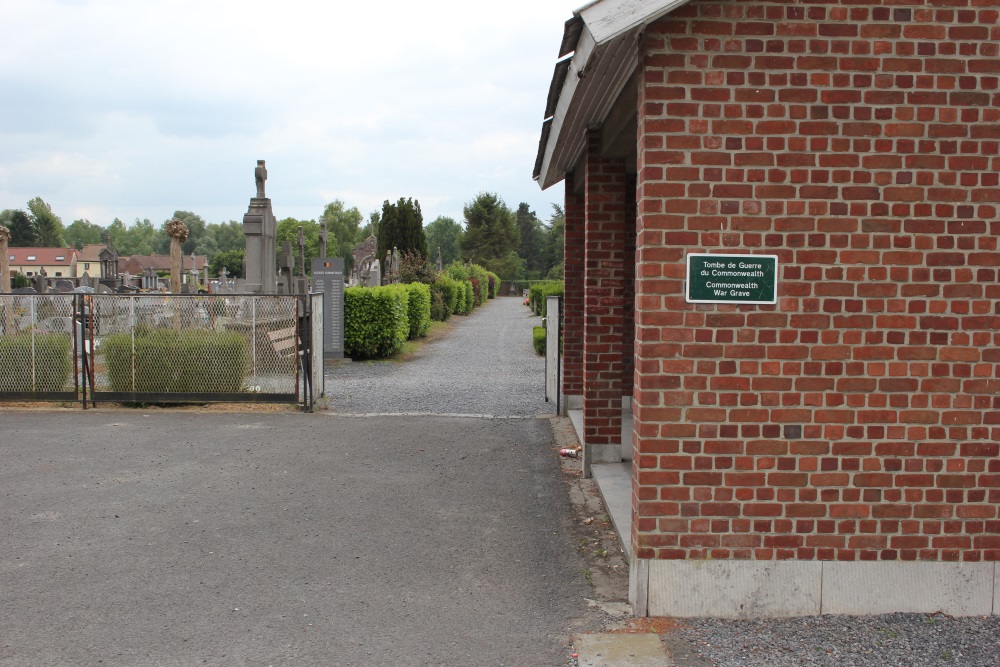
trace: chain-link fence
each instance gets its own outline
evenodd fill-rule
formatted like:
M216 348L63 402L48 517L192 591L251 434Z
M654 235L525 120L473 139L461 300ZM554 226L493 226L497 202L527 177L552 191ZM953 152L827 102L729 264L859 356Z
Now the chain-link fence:
M9 401L24 400L75 401L79 392L78 377L73 371L78 366L76 356L80 329L76 325L74 295L60 295L0 294L0 400Z
M312 324L308 299L286 295L114 295L110 294L4 295L0 295L0 400L83 400L84 407L90 402L161 403L178 402L295 402L310 409L313 401Z

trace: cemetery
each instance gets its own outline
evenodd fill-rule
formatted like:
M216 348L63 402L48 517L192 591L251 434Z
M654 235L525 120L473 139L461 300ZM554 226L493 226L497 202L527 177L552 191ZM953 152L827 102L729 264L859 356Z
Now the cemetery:
M0 266L7 283L0 283L0 400L82 401L84 408L100 402L147 403L194 402L288 402L309 409L323 393L323 364L347 357L362 359L389 357L399 352L405 342L425 336L432 322L467 314L498 294L500 277L477 265L456 262L444 267L439 248L436 265L421 256L389 248L383 265L376 256L376 240L373 235L354 250L354 269L345 277L343 257L327 257L328 236L325 225L321 228L319 257L312 257L307 275L304 234L300 226L296 243L285 241L278 253L275 216L266 191L267 168L261 159L254 170L256 189L242 221L245 245L243 277L232 278L224 265L216 278L210 278L204 257L179 252L189 230L179 218L169 221L164 229L171 239L169 256L132 256L124 262L110 246L86 249L87 266L96 262L94 277L74 263L67 274L80 273L79 278L48 276L44 266L31 276L31 287L9 288L10 265ZM7 261L9 236L0 238L0 255Z

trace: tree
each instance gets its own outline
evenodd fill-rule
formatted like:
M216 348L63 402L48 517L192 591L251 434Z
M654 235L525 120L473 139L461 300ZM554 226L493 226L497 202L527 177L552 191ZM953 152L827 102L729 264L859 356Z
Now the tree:
M168 254L170 250L169 239L166 235L164 230L157 230L149 219L137 220L127 228L120 219L115 218L107 230L108 237L113 248L122 256L137 255L150 255L156 252L163 254ZM162 242L166 238L165 248Z
M305 243L304 253L305 257L305 274L311 273L311 260L319 256L319 236L320 228L318 223L313 220L299 220L289 217L278 222L276 234L276 250L279 257L285 241L290 241L295 259L295 275L299 275L298 227L302 226Z
M520 241L514 214L496 193L480 193L476 198L464 207L466 229L460 243L463 258L494 272L506 280L520 277L516 274L518 263L515 259Z
M0 225L6 226L10 231L11 236L10 247L34 247L38 245L38 236L37 231L31 218L25 211L17 209L7 209L0 212Z
M338 199L328 204L320 218L321 223L325 222L329 236L327 252L329 257L343 257L345 273L350 271L353 267L353 256L352 252L355 246L363 240L361 236L361 223L364 217L356 206L346 210L344 202Z
M402 197L394 204L390 204L387 199L384 203L377 238L378 242L376 255L384 268L388 252L395 248L401 253L409 251L418 253L424 257L428 256L427 243L423 228L423 220L418 201Z
M527 277L531 279L541 278L545 268L545 231L544 227L527 203L521 202L515 216L515 223L519 233L520 241L518 254L525 262Z
M451 217L439 216L424 229L431 260L436 262L437 256L437 248L441 249L443 267L461 258L460 240L463 233L463 227Z
M203 239L207 224L204 219L192 212L179 210L174 212L172 218L163 222L158 233L151 241L155 252L163 254L169 252L170 239L165 231L168 224L175 219L181 221L189 231L186 239L181 245L181 254L188 255L197 251L198 245Z
M39 197L35 197L27 204L32 217L32 221L37 233L37 243L39 247L65 247L65 241L63 237L64 228L61 219L53 213L50 206Z
M552 205L553 211L549 219L549 229L546 240L546 269L545 278L558 279L563 278L564 238L565 216L562 207L553 203Z
M381 220L381 211L372 211L369 215L369 222L361 229L360 238L362 242L373 235L377 237L378 235L378 231Z
M85 244L102 244L105 232L104 228L86 219L77 219L65 229L64 236L66 243L78 250L82 250Z
M210 268L210 275L214 277L220 276L223 267L225 267L229 278L235 278L242 277L244 256L245 252L244 249L235 249L217 253L211 261Z

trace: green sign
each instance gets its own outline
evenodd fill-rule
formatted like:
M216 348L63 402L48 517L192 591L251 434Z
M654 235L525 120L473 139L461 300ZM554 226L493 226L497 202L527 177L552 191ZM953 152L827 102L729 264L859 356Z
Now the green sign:
M693 253L687 255L686 290L686 301L690 303L725 303L776 304L777 260L776 255L728 255Z

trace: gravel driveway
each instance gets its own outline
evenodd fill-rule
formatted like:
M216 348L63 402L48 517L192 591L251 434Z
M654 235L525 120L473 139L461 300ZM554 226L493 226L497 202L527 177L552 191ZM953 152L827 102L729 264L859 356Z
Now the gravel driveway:
M541 323L522 303L521 298L503 297L488 302L467 316L453 316L449 322L452 329L445 335L424 345L419 354L403 363L396 361L362 361L338 365L327 371L326 384L329 411L336 413L373 414L436 414L502 417L529 417L555 413L555 404L544 401L544 358L535 354L532 345L532 327Z

